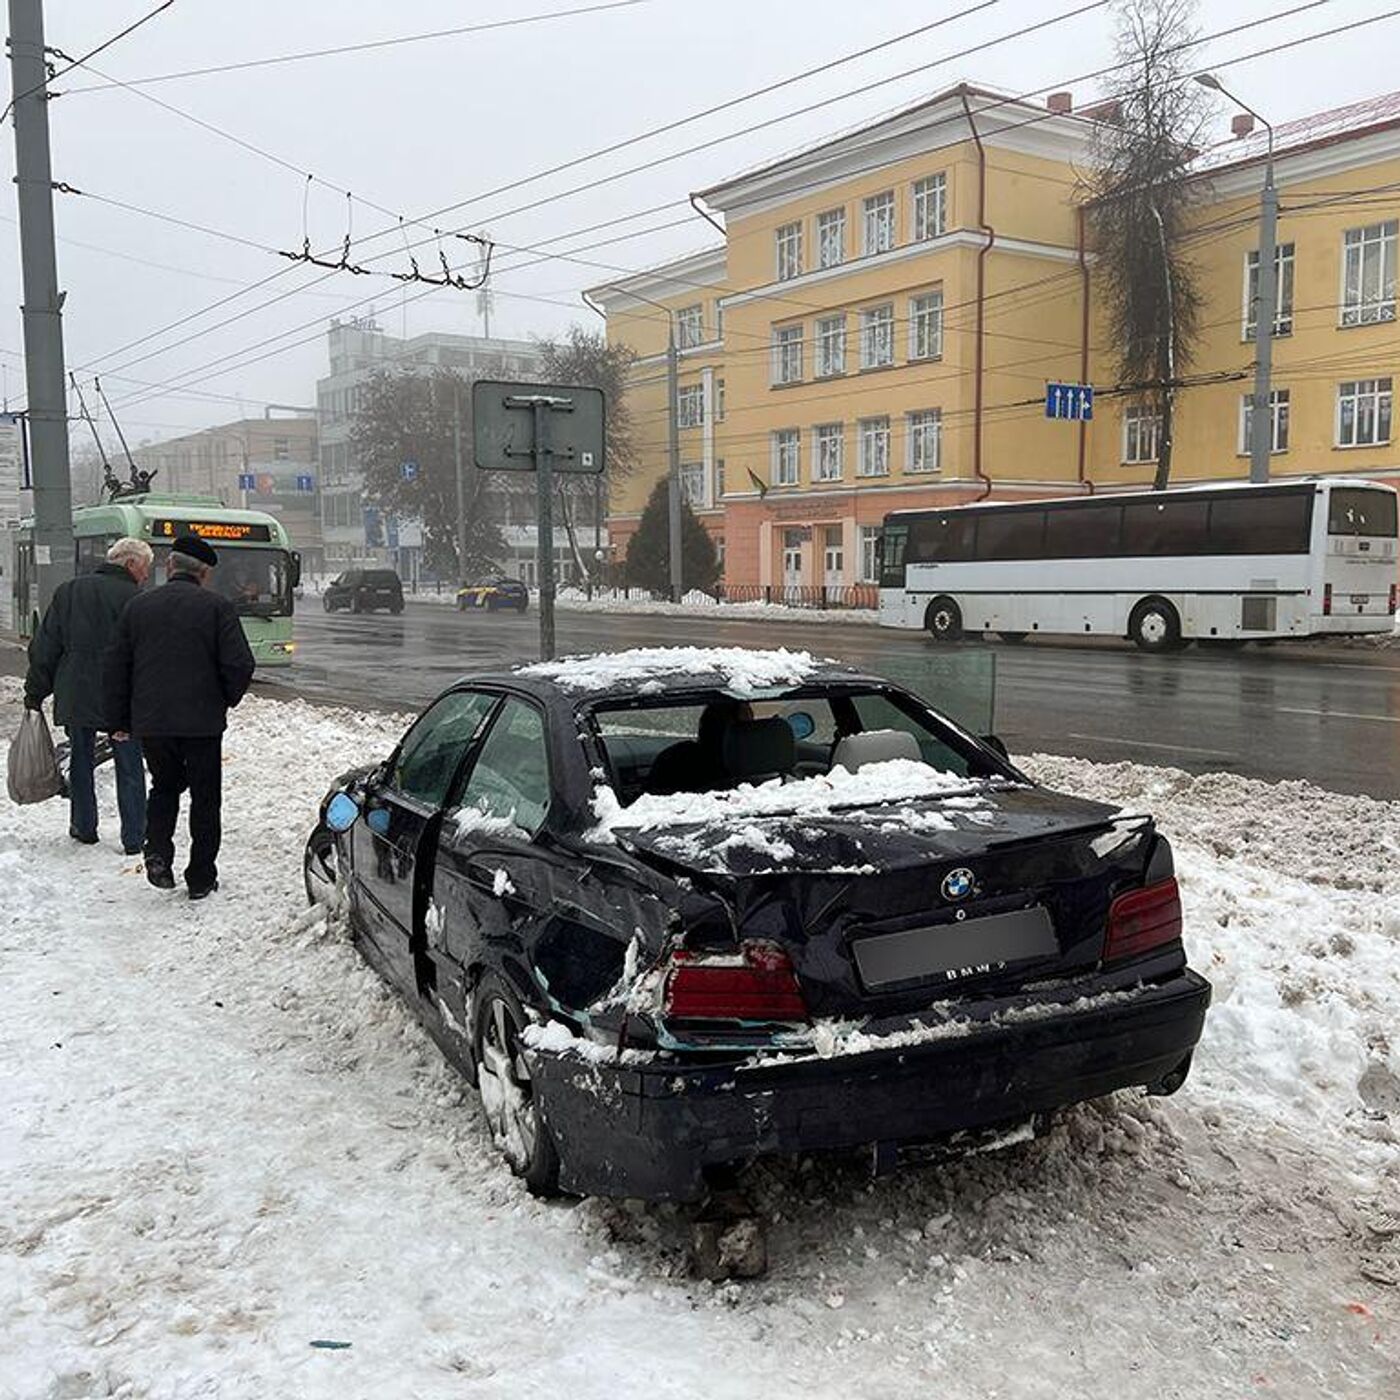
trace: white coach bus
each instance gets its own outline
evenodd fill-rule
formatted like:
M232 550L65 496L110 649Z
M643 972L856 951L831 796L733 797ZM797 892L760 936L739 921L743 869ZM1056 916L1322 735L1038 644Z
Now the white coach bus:
M884 517L878 618L884 626L926 630L938 641L991 632L1013 642L1034 633L1128 637L1148 651L1170 651L1194 639L1239 645L1248 640L1385 632L1395 625L1397 573L1397 491L1387 486L1359 479L1317 478L1278 484L1202 486L1152 493L894 512Z

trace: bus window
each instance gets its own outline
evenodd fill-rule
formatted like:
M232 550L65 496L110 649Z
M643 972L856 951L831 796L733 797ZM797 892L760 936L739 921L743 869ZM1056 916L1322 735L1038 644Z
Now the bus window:
M1208 548L1208 500L1197 498L1165 501L1135 501L1124 504L1122 532L1122 553L1127 556L1180 556L1204 553Z
M1328 534L1333 535L1355 535L1386 538L1397 538L1397 496L1393 491L1338 487L1331 490L1329 498Z
M80 536L75 540L76 560L76 573L80 575L94 572L101 563L105 562L107 549L114 543L117 536Z
M906 582L905 567L905 555L909 529L907 524L886 524L880 542L881 554L880 587L903 588Z
M1055 559L1112 557L1118 553L1122 509L1118 503L1089 504L1047 509L1044 542L1044 558Z
M1222 554L1278 554L1307 553L1309 549L1312 506L1312 492L1293 490L1283 493L1252 493L1213 498L1210 503L1210 552Z
M996 510L977 516L976 558L983 560L1023 560L1041 558L1045 512L1038 510Z
M907 553L908 562L965 562L975 559L976 517L972 514L951 512L944 515L930 515L916 519L912 524Z

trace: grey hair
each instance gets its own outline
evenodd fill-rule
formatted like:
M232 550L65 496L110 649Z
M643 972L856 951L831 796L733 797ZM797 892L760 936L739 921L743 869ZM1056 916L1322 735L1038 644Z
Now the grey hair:
M108 549L105 555L107 562L124 566L130 563L142 563L148 565L153 561L153 552L149 544L142 540L130 537L117 539Z
M208 565L185 554L172 550L167 567L167 576L179 573L192 575L197 578L202 579L213 570Z

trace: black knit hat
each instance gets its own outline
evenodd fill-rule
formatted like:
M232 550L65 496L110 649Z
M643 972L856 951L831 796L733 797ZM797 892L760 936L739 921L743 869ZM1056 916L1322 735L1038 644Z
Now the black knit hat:
M213 568L217 565L218 559L216 551L199 536L187 533L175 537L172 543L173 551Z

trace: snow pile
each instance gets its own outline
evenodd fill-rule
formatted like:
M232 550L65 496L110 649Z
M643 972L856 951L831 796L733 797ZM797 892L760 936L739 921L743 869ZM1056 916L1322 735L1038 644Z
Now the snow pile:
M977 782L915 760L894 759L865 765L855 772L838 767L823 775L815 775L786 782L780 779L707 793L642 794L624 808L609 785L596 785L592 805L598 823L589 834L594 840L609 840L616 831L669 829L677 826L708 825L790 813L800 818L821 817L843 810L910 800L937 798L976 789Z
M822 665L808 651L762 650L733 647L655 647L566 658L562 660L529 664L516 668L519 673L553 680L573 691L604 691L654 682L664 676L719 677L722 689L737 697L749 697L801 684Z
M1397 806L1223 777L1042 758L1037 771L1063 787L1153 810L1177 843L1193 957L1218 988L1193 1080L1171 1101L1128 1095L1066 1111L1039 1141L872 1182L865 1157L770 1162L747 1183L770 1229L771 1277L754 1285L713 1287L685 1277L686 1215L633 1203L533 1201L502 1167L473 1094L324 914L303 907L300 848L318 799L337 773L388 752L405 725L396 719L250 698L235 713L226 743L224 888L202 905L152 889L117 848L110 769L100 777L104 846L72 844L62 803L0 810L0 1317L2 1400L413 1397L429 1400L567 1393L571 1400L735 1400L840 1395L986 1398L1391 1394L1400 1363L1395 1294L1378 1280L1400 1269L1400 1096L1393 1044L1400 1018ZM14 730L20 689L0 681L0 738Z
M878 613L872 608L808 608L760 601L730 602L697 590L687 593L679 604L647 598L629 598L623 590L595 590L591 600L578 588L565 588L558 593L556 603L559 608L573 611L641 615L682 616L708 615L719 621L758 621L818 625L834 623L872 625L878 624Z

